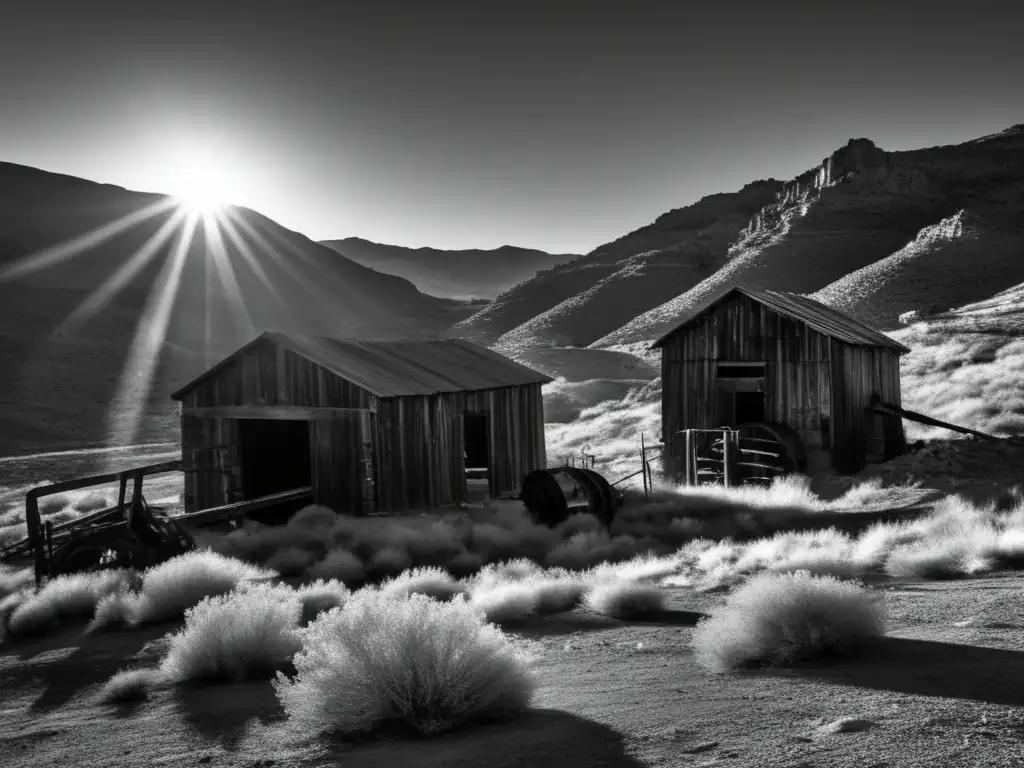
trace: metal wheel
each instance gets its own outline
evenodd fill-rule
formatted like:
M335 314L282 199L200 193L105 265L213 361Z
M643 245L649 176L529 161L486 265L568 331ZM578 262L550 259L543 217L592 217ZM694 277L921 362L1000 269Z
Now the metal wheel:
M738 426L739 455L736 465L738 475L743 483L769 485L776 477L795 472L803 471L805 464L805 457L802 443L796 433L784 426L767 422L756 422Z

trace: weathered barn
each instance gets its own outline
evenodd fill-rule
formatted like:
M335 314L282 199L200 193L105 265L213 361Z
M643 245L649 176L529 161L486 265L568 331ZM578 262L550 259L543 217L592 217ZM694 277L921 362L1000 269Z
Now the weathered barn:
M489 350L465 340L364 342L264 333L172 395L179 402L186 511L194 511L310 486L313 500L342 513L399 512L463 502L467 499L466 466L485 468L490 496L516 491L525 474L546 465L541 385L552 379Z
M889 404L901 406L899 362L907 348L846 314L803 296L776 291L735 288L724 293L653 344L661 350L663 399L662 412L666 475L681 479L685 464L684 431L766 422L786 428L802 443L805 463L802 469L811 474L830 469L842 472L856 472L869 462L889 458L905 451L905 435L900 417L870 411L873 393Z

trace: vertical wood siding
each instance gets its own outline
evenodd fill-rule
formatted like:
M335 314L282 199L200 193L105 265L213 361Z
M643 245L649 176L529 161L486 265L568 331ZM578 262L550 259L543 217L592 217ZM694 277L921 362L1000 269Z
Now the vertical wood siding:
M888 402L899 403L899 354L893 350L870 347L855 347L834 340L802 322L779 314L746 296L738 296L716 306L699 323L668 338L662 349L662 420L666 473L673 477L681 477L684 448L681 429L718 427L722 416L716 384L718 362L756 362L765 363L765 418L795 429L807 451L809 473L834 467L841 471L857 471L865 462L870 431L865 410L874 391ZM886 451L892 456L905 446L901 420L892 420L877 428L884 433Z
M541 384L429 396L379 398L294 353L269 343L255 346L214 375L183 394L183 407L284 405L374 409L368 420L354 413L310 424L314 499L342 513L359 514L369 511L364 498L363 442L369 439L373 476L374 505L378 511L397 512L430 508L465 501L463 414L470 410L490 413L492 494L516 492L525 473L546 466ZM230 490L244 482L237 467L238 432L235 420L182 417L182 455L188 470L184 483L187 512L227 503ZM221 445L235 445L234 452L204 450Z
M384 470L378 473L378 506L380 511L401 512L457 503L465 500L463 413L480 412L489 414L491 491L494 495L516 492L525 474L546 465L543 423L543 404L540 384L472 392L446 393L429 397L387 398L378 402L375 438L375 463Z

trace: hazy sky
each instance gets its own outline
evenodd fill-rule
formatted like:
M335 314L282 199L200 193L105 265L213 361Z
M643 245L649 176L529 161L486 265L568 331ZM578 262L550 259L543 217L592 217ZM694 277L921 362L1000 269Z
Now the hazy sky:
M686 2L442 2L259 2L29 2L5 3L0 22L0 159L147 191L177 192L182 168L199 161L231 202L251 207L315 239L355 236L400 245L457 248L513 244L582 253L708 193L733 190L756 178L789 178L812 166L851 137L867 136L889 150L963 141L1024 122L1024 52L1017 25L994 5L974 1L943 14L941 2L839 2L799 3L708 3L703 11Z

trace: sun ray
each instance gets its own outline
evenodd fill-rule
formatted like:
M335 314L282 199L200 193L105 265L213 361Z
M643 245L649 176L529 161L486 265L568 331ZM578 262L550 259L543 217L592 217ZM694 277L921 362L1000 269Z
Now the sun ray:
M270 227L266 234L281 245L276 248L265 235L248 222L238 218L236 222L240 228L275 258L278 262L285 263L280 251L281 247L294 255L296 259L311 267L315 274L311 276L308 271L291 269L287 271L288 276L304 291L311 296L323 296L325 292L330 292L331 297L336 297L338 289L347 290L347 286L333 274L307 252L290 243L283 235ZM347 301L354 305L364 304L365 300L361 294L347 295Z
M198 222L198 216L190 215L186 219L181 231L175 252L165 263L152 289L141 319L136 328L127 360L121 374L117 390L108 413L108 446L123 447L131 444L138 432L153 384L153 377L165 341L174 303L180 284L181 277Z
M221 220L225 233L242 255L247 264L251 267L260 281L267 289L271 296L280 305L281 299L279 293L251 248L244 240L233 222L233 218L229 211Z
M230 309L234 311L236 317L241 317L245 324L247 330L251 335L255 335L256 328L226 250L220 226L222 215L217 211L204 219L204 231L208 264L212 263L226 293Z
M163 199L137 211L133 212L60 244L52 246L0 267L0 281L20 278L71 259L84 252L92 249L142 222L174 207L174 200Z
M185 218L185 214L177 210L144 244L105 281L90 294L55 330L54 335L62 335L70 332L109 305L114 298L151 262L161 248L170 238Z

